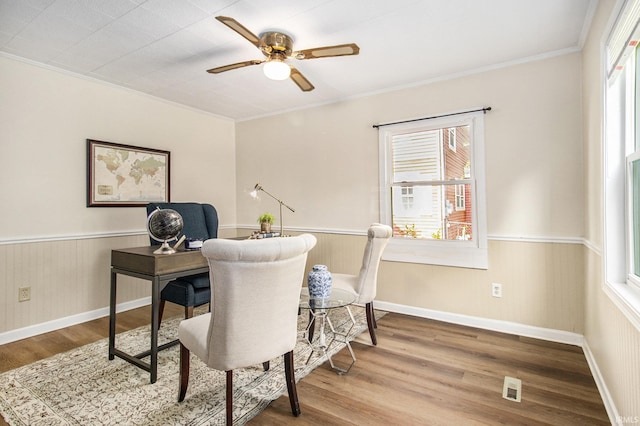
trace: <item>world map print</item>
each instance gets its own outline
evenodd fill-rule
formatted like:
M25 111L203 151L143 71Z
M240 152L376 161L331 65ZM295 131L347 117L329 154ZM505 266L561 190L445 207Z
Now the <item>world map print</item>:
M93 157L95 166L94 173L94 186L95 202L135 202L166 201L167 171L166 156L149 152L129 150L95 145Z

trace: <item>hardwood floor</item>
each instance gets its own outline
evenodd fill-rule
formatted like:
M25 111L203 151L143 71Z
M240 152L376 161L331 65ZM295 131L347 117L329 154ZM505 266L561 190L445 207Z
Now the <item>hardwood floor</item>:
M338 376L323 365L297 384L302 414L297 420L288 411L287 398L279 398L249 424L256 425L316 424L335 425L383 425L387 424L434 425L516 424L585 425L610 424L603 404L581 349L575 346L553 343L396 314L388 314L378 322L378 346L374 347L355 342L353 346L358 360L347 376ZM522 402L518 403L501 398L504 375L522 379ZM364 333L358 340L367 341Z
M266 410L251 421L250 425L385 425L392 424L415 425L545 424L554 425L587 425L610 424L605 409L581 349L577 347L515 336L396 314L388 314L378 322L378 346L371 347L366 332L352 344L358 360L347 375L339 376L325 364L314 371L297 384L302 413L297 419L291 415L288 398L284 396L273 402ZM6 371L108 336L108 319L104 318L43 335L0 346L0 371ZM118 324L122 331L148 323L148 308L141 308L118 315ZM522 403L513 402L501 398L504 375L522 379ZM166 315L182 315L181 308L167 305ZM344 350L333 359L346 363L349 354Z

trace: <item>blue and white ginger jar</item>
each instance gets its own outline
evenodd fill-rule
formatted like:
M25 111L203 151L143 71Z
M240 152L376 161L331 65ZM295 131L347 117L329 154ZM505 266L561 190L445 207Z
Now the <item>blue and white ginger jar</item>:
M332 284L332 278L331 274L328 270L326 265L314 265L308 276L308 289L310 298L326 298L330 296Z

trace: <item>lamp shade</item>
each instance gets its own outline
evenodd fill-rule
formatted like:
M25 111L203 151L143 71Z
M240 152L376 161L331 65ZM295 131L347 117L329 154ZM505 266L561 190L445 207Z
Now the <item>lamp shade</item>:
M283 80L287 79L290 75L291 71L289 65L278 59L274 58L265 63L263 67L263 71L266 77L273 80Z

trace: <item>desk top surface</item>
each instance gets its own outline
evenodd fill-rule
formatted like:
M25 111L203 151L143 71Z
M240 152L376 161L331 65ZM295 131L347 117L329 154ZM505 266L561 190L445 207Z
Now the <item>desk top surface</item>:
M203 256L199 250L190 250L178 249L174 254L154 254L153 252L159 246L146 246L140 247L117 249L112 250L111 255L111 267L142 274L155 276L204 268L208 267L207 259Z
M174 254L156 254L153 252L160 247L159 246L146 246L129 248L115 249L111 250L111 267L125 272L128 271L137 274L141 274L151 276L158 276L186 272L199 269L208 268L208 263L206 259L199 250L186 250L182 247L178 248ZM224 239L237 240L247 240L249 237L233 237ZM194 271L195 274L202 271Z
M113 249L113 251L127 253L134 255L150 256L156 258L160 258L175 255L191 255L196 254L201 255L199 250L187 250L181 247L177 249L175 253L169 255L167 254L154 254L154 251L160 247L158 244L153 246L146 246L127 248L117 249Z

